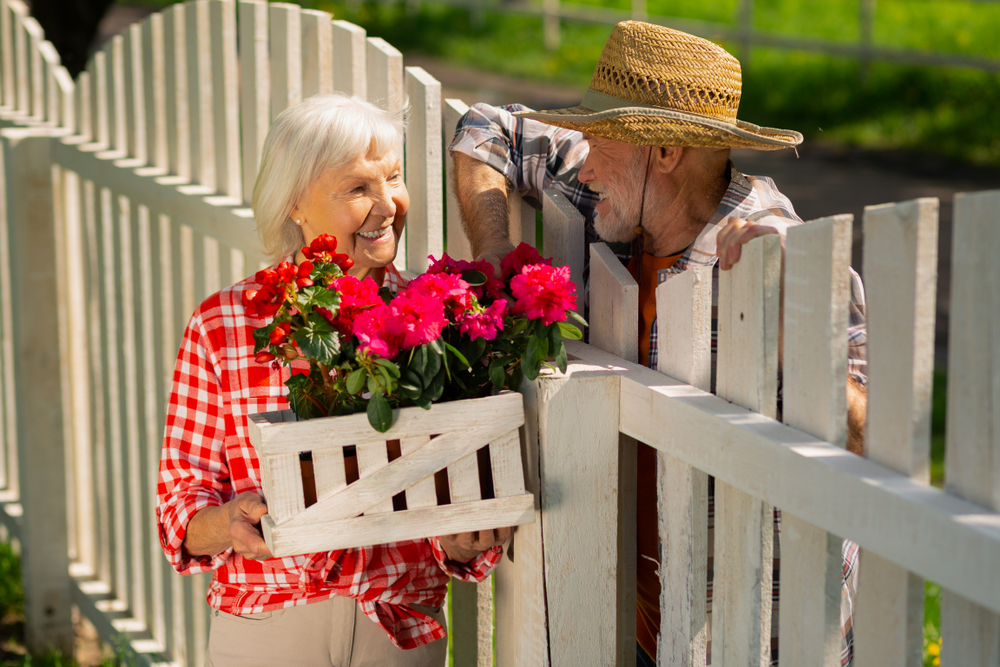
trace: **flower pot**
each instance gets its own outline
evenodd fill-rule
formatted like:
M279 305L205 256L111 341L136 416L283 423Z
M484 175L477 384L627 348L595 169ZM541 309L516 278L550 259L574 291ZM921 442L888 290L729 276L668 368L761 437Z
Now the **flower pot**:
M289 410L251 415L249 421L250 439L258 454L268 514L261 521L265 540L275 557L302 554L524 524L534 521L534 498L525 489L518 428L524 423L522 399L519 393L507 392L495 396L436 404L429 410L413 407L400 409L393 425L385 434L373 430L365 413L300 421Z

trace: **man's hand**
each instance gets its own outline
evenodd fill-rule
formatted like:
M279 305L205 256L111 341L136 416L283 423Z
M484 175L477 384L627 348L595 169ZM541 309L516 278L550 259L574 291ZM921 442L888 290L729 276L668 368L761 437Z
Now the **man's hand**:
M501 261L507 254L515 250L513 244L507 239L502 240L497 239L492 246L486 247L476 259L486 260L494 267L495 275L498 279L501 277Z
M449 535L439 537L440 542L447 555L449 560L459 563L467 563L484 551L498 545L501 545L509 539L512 534L512 528L502 528Z
M183 545L184 550L191 556L214 556L230 548L240 555L251 560L259 560L273 557L261 535L258 526L263 515L268 512L262 496L253 492L246 492L239 495L222 506L206 507L197 511L188 523Z
M742 246L754 238L768 234L780 234L783 250L787 228L752 222L739 218L731 218L717 235L717 253L720 269L725 270L731 269L740 259Z

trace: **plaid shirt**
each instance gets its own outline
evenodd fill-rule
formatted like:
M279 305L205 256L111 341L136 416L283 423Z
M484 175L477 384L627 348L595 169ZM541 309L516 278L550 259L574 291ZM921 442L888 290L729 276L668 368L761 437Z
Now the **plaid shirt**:
M366 615L381 626L400 648L414 648L446 636L445 630L437 621L407 606L415 603L439 608L443 603L449 574L465 581L482 581L499 560L502 550L495 546L464 566L449 561L437 538L433 538L266 560L246 560L229 549L212 557L191 557L182 547L189 520L201 508L221 505L243 492L262 493L258 458L249 440L247 426L248 414L287 409L285 381L291 371L254 362L252 330L265 325L267 320L247 317L242 300L245 291L260 288L252 277L207 298L194 313L184 333L175 368L159 471L157 516L161 545L170 562L180 574L214 571L207 597L209 606L236 615L261 612L315 602L337 596L356 597ZM390 264L384 284L396 291L405 281Z
M498 108L477 103L460 121L450 149L485 162L503 174L525 200L539 208L543 189L555 188L565 194L585 217L588 243L600 240L593 226L594 210L599 197L576 177L590 150L580 132L551 126L537 121L515 117L512 112L527 109L519 104ZM771 178L745 175L731 165L730 183L714 215L694 242L670 268L659 270L658 283L691 267L713 267L712 354L712 390L715 385L715 362L717 342L718 267L716 251L716 236L730 218L740 218L773 226L785 233L788 227L802 223L791 203L776 187ZM849 311L849 348L848 371L858 382L865 383L866 353L865 298L860 276L851 268L851 301ZM841 609L842 633L842 666L853 662L853 601L856 591L858 546L853 542L843 541L844 564ZM775 509L775 527L772 641L772 664L777 664L777 647L780 544L780 510ZM652 369L658 367L656 320L651 327L648 364ZM625 264L630 256L631 244L608 244ZM714 541L714 493L709 496L709 543ZM712 585L710 560L708 609L711 610Z

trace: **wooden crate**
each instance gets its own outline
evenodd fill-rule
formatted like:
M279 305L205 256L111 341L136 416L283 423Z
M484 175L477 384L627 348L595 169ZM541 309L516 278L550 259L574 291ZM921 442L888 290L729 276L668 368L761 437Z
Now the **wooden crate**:
M258 454L268 512L261 521L265 540L275 556L293 555L524 524L534 521L534 497L525 490L518 428L524 423L522 399L519 393L507 392L496 396L437 404L427 411L417 407L401 409L392 428L384 434L372 429L365 414L297 421L291 410L250 415L249 423L250 439Z

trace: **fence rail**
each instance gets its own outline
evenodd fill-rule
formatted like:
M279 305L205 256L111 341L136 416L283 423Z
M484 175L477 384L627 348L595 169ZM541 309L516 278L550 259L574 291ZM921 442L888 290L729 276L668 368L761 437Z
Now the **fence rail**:
M662 582L660 664L703 665L709 633L706 604L708 474L717 480L712 664L756 664L765 652L770 620L771 505L783 509L780 654L784 665L839 665L841 538L856 540L863 549L855 628L858 664L909 665L919 660L923 577L943 586L944 665L995 664L1000 628L1000 432L996 427L1000 371L999 192L960 196L956 199L949 388L947 493L927 486L937 218L934 199L870 208L865 220L870 386L866 460L844 451L847 291L850 215L796 227L788 234L784 286L775 239L755 240L719 285L718 395L711 394L712 273L686 271L658 288L658 309L662 314L660 372L637 366L637 286L604 245L591 246L591 346L570 344L571 368L526 386L523 448L527 487L536 497L536 521L516 532L513 561L504 558L491 585L453 584L451 596L454 665L630 665L635 651L635 485L637 441L657 449ZM440 85L383 41L321 12L252 0L197 0L165 9L111 40L73 84L19 0L0 0L0 439L0 523L23 545L29 641L35 646L73 644L68 609L76 604L109 642L125 641L139 664L203 665L208 626L204 576L178 577L159 552L152 507L168 385L183 325L200 300L263 263L247 202L269 121L286 106L317 92L339 89L388 105L408 97L414 113L402 150L412 199L404 261L416 273L446 245L456 258L470 253L444 171L454 168L443 149L466 105L440 98ZM580 279L584 262L583 219L559 193L548 192L543 203L543 250ZM515 201L510 229L514 239L536 239L535 212ZM775 421L781 301L784 305L784 423Z

